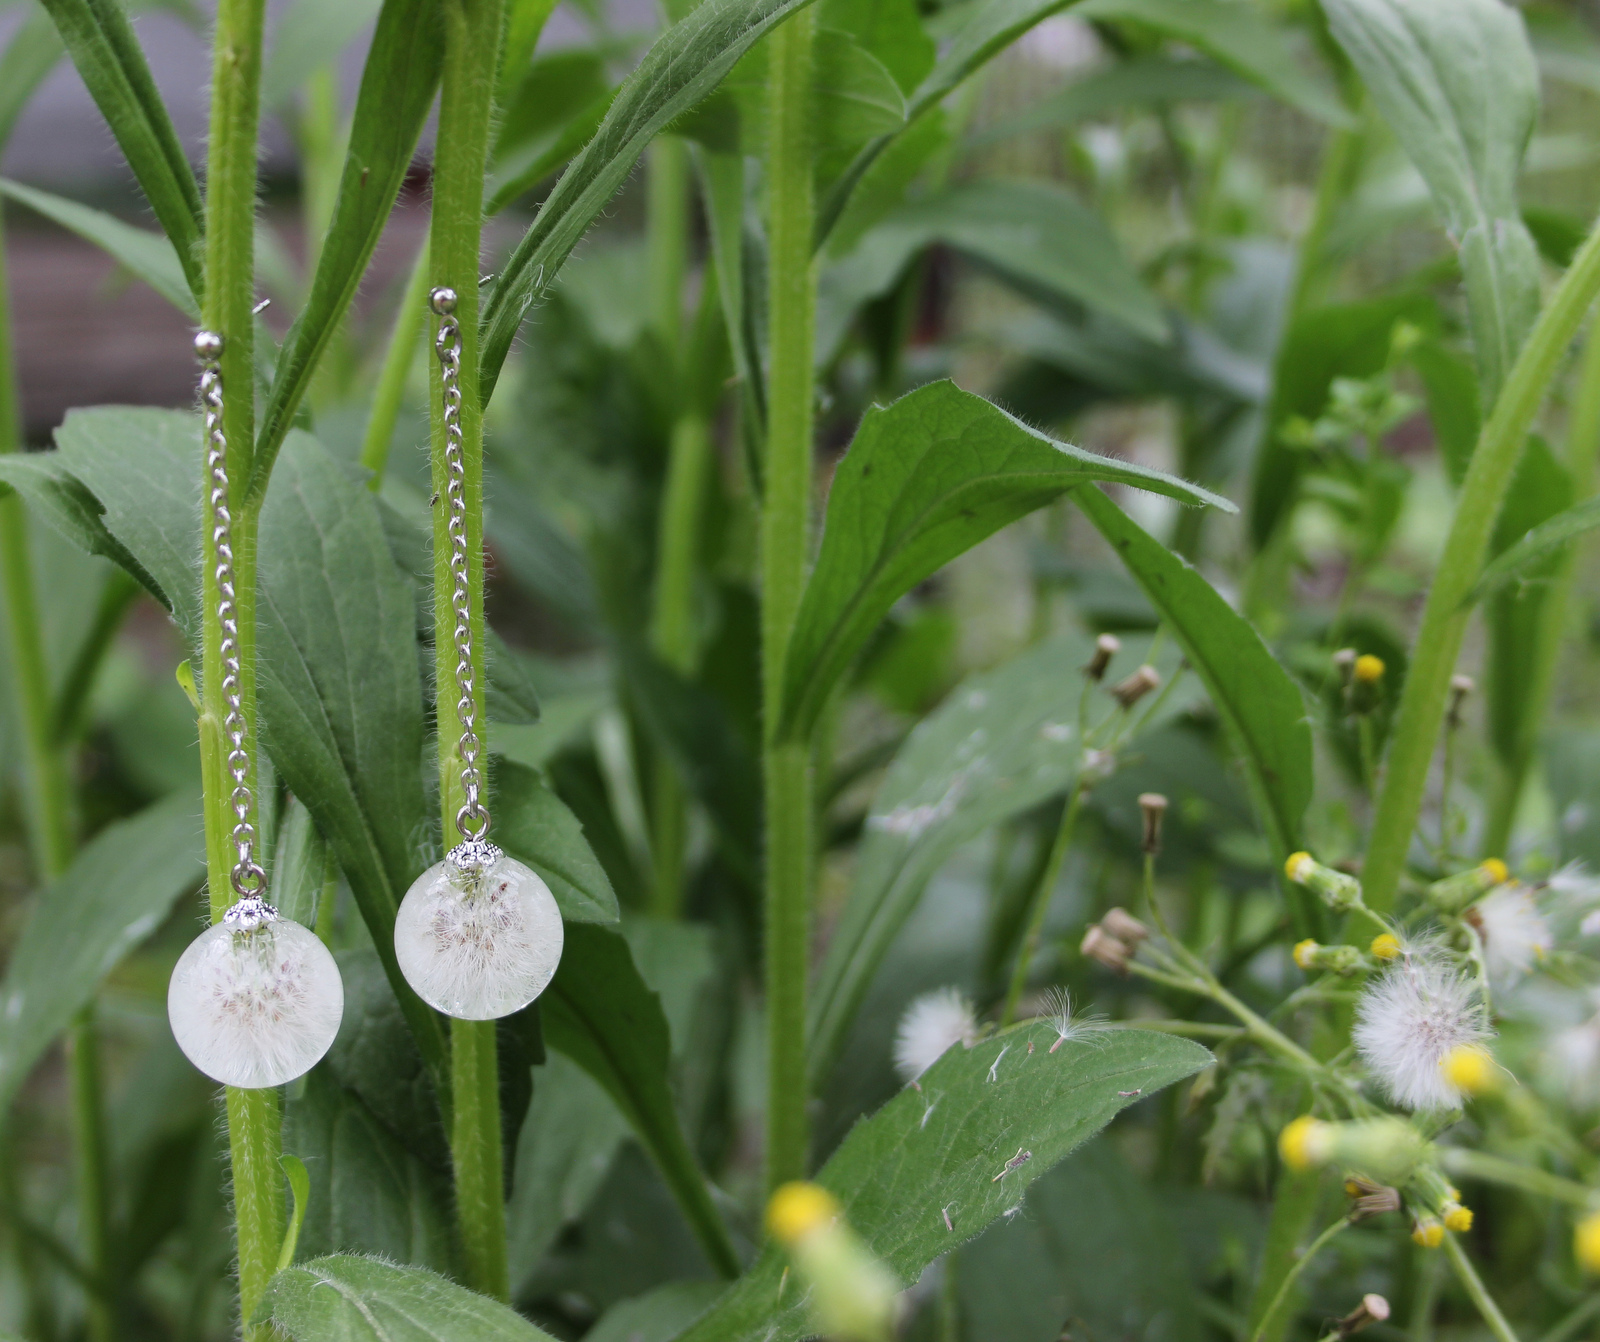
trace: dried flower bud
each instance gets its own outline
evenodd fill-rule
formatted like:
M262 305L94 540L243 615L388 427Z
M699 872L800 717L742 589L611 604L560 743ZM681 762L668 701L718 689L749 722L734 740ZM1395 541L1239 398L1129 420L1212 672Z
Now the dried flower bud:
M1427 897L1441 912L1457 913L1497 886L1509 881L1510 874L1506 865L1500 858L1488 858L1472 869L1441 880L1428 887Z
M1144 853L1153 855L1160 850L1162 823L1169 800L1161 793L1144 793L1139 795L1138 802L1141 809L1143 824L1142 848Z
M1339 670L1342 682L1348 687L1358 655L1354 648L1344 648L1334 653L1332 659L1334 666Z
M1091 660L1084 668L1084 674L1090 680L1098 683L1103 679L1112 659L1121 648L1120 640L1109 634L1102 634L1096 640L1095 651Z
M1120 974L1125 974L1133 951L1127 944L1109 933L1099 923L1088 927L1080 947L1081 952Z
M1148 927L1135 917L1120 907L1114 906L1103 915L1100 925L1108 934L1132 946L1136 946L1150 935Z
M1385 1322L1390 1316L1391 1308L1385 1297L1373 1292L1364 1296L1356 1309L1336 1322L1333 1328L1333 1336L1343 1339L1365 1328L1373 1322Z
M1359 1175L1352 1175L1344 1181L1344 1191L1353 1203L1347 1217L1353 1223L1389 1212L1398 1211L1401 1206L1401 1194L1393 1187L1378 1183Z
M1462 724L1461 712L1464 701L1475 689L1475 681L1470 677L1460 673L1452 677L1450 684L1451 692L1447 716L1447 726L1451 731L1459 729Z
M1161 677L1154 667L1144 664L1135 670L1131 675L1111 688L1111 692L1124 710L1131 709L1138 701L1161 684Z
M1289 879L1310 889L1335 911L1344 911L1354 906L1360 900L1361 888L1356 878L1319 863L1304 851L1292 854L1285 863L1285 873Z

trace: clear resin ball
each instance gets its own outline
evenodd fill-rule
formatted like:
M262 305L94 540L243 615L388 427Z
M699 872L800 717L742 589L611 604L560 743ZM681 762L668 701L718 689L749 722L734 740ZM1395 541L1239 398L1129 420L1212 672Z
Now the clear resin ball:
M423 1000L451 1017L484 1021L509 1015L530 1003L548 986L560 960L564 940L562 920L552 893L536 873L490 844L480 841L461 845L419 877L404 897L395 925L395 948L401 972Z
M200 1071L223 1084L246 1089L281 1085L308 1072L329 1050L340 1024L344 999L342 980L335 959L315 935L297 922L272 916L220 923L201 934L182 955L169 982L168 1005L170 1026L181 1050Z

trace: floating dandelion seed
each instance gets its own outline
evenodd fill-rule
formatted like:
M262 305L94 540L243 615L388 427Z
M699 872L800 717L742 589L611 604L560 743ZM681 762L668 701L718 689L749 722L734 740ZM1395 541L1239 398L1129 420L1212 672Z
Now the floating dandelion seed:
M1074 1016L1069 990L1062 987L1053 987L1044 995L1045 1017L1056 1031L1058 1037L1048 1050L1052 1054L1067 1041L1102 1042L1095 1036L1105 1028L1104 1016Z
M1354 1041L1369 1069L1395 1103L1412 1110L1447 1109L1461 1105L1462 1093L1442 1067L1453 1048L1482 1042L1491 1036L1474 984L1452 966L1437 957L1412 954L1392 966L1363 992L1357 1006Z
M898 1027L894 1051L894 1066L904 1082L913 1082L957 1042L970 1049L978 1036L974 1007L958 989L947 987L916 997L905 1010Z

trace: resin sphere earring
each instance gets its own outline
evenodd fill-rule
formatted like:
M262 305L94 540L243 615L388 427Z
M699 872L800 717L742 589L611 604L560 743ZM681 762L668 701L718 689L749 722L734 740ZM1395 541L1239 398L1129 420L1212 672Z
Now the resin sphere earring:
M401 972L423 1000L449 1016L473 1020L495 1019L513 1013L530 1003L548 986L562 955L564 936L560 912L545 882L532 870L482 839L457 845L445 859L425 871L408 889L395 924L395 949Z
M200 388L205 418L207 513L214 555L222 697L226 710L223 726L228 742L227 766L233 785L229 799L236 821L232 834L237 856L230 882L238 898L219 923L198 936L179 959L168 985L169 1024L180 1049L201 1072L226 1085L244 1088L276 1087L305 1073L326 1054L338 1030L343 1010L342 978L331 954L315 935L293 920L281 918L265 898L265 874L254 859L253 795L249 780L248 730L241 701L239 646L220 360L224 345L221 335L202 330L194 343L202 365Z
M456 828L465 839L413 883L399 908L394 933L396 957L403 976L423 1000L450 1017L486 1021L508 1015L532 1002L548 985L559 963L565 937L560 912L547 885L536 873L486 840L491 818L482 801L473 663L473 638L463 436L460 421L460 326L454 314L458 295L446 287L431 292L430 308L440 321L434 347L441 369L450 563L459 736L456 747L465 802L456 814Z

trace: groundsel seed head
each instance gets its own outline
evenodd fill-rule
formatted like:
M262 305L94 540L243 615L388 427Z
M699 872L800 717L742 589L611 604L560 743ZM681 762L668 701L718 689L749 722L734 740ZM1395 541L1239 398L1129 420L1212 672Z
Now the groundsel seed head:
M1486 966L1492 982L1499 986L1513 983L1546 958L1554 944L1549 926L1535 902L1532 890L1521 884L1507 884L1498 887L1474 906L1477 927L1483 941Z
M1122 681L1112 687L1110 691L1124 710L1130 709L1149 693L1161 685L1161 675L1153 666L1143 664Z
M913 1000L902 1015L897 1032L894 1050L894 1065L903 1082L913 1082L949 1049L958 1043L969 1049L977 1040L977 1025L973 1004L953 986L924 994Z
M1111 661L1121 648L1121 642L1112 634L1102 634L1096 640L1095 651L1090 661L1084 668L1084 674L1090 680L1098 683L1103 679Z
M1480 1044L1491 1035L1475 986L1455 968L1434 956L1414 955L1394 963L1363 991L1357 1005L1353 1039L1370 1072L1395 1104L1414 1110L1450 1109L1461 1105L1462 1089L1448 1076L1444 1063L1458 1047Z
M1374 1293L1365 1294L1356 1309L1334 1323L1332 1337L1342 1339L1362 1330L1372 1323L1388 1321L1392 1309L1384 1296Z
M1344 1190L1352 1204L1347 1218L1354 1223L1390 1212L1398 1211L1401 1206L1401 1195L1396 1188L1376 1182L1361 1175L1350 1175L1344 1182Z
M173 1035L184 1054L205 1075L224 1084L248 1089L278 1086L305 1074L325 1055L337 1033L343 1009L343 983L333 956L313 933L290 919L271 919L243 931L226 924L214 925L195 939L180 958L169 981L168 1012Z
M1285 873L1289 879L1310 889L1335 911L1346 911L1360 900L1361 886L1355 877L1318 863L1308 852L1293 853L1285 862Z
M510 1015L538 997L548 985L560 961L564 940L563 919L548 887L535 871L487 844L485 865L459 866L448 857L418 876L403 900L395 924L395 950L400 969L418 995L436 1009L459 1019L486 1020Z

